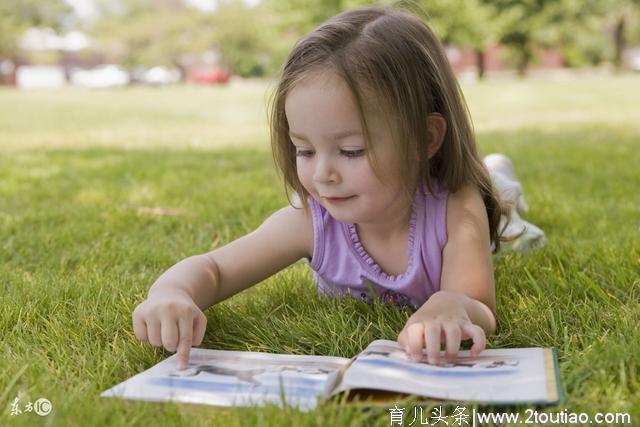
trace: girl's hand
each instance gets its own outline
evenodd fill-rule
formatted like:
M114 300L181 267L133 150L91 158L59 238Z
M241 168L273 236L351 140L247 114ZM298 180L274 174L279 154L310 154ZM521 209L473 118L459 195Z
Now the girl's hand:
M206 327L207 318L187 293L179 290L159 291L153 293L143 302L137 306L133 313L133 327L136 337L142 341L149 341L154 347L163 347L172 352L177 351L177 370L185 369L188 364L190 350L192 345L200 345L203 339Z
M450 363L456 357L462 340L473 339L473 345L470 350L471 357L475 357L485 348L486 342L485 331L480 327L472 323L467 312L466 307L471 299L462 293L450 291L441 291L432 295L423 306L414 313L408 320L405 326L398 336L398 341L413 360L418 360L422 357L423 351L426 345L428 362L432 364L438 364L440 355L441 341L445 341L445 360Z

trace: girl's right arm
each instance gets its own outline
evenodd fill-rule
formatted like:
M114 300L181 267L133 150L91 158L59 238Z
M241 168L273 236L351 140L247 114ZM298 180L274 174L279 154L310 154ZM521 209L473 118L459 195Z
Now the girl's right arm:
M211 252L186 258L170 268L160 276L149 290L147 299L137 306L133 313L133 326L135 335L142 341L148 341L157 348L163 346L170 351L177 351L178 369L186 368L191 346L200 344L204 336L207 320L202 311L214 304L232 296L274 274L304 257L311 257L313 249L313 228L310 211L289 206L278 210L253 232Z

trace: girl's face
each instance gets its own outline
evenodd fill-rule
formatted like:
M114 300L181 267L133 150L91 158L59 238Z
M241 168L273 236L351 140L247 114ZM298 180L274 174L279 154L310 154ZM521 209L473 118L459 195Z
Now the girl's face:
M400 157L392 139L391 131L384 116L378 113L367 113L373 156L377 160L382 181L375 175L365 152L365 143L357 107L346 82L333 73L326 72L315 74L298 83L290 92L284 105L290 131L290 138L296 149L298 178L310 195L324 207L337 220L347 223L374 223L397 217L408 208L402 188Z

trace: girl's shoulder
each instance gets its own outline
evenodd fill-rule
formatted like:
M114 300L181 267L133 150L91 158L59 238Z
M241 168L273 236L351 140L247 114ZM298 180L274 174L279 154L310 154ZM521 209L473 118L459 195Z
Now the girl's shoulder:
M461 227L471 227L475 229L483 229L488 227L488 220L485 205L480 191L474 184L465 184L455 192L449 193L447 204L447 212L446 216L447 222L447 229L449 233L455 232Z

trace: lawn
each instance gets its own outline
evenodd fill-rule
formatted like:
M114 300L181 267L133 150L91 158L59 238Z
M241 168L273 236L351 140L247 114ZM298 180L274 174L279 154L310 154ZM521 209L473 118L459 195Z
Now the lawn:
M269 84L260 81L213 88L187 87L101 91L75 90L24 92L0 88L0 337L0 425L389 425L389 410L369 410L333 402L307 414L272 407L240 409L123 401L100 398L98 393L170 356L169 352L138 342L132 332L131 314L159 273L186 256L211 250L256 228L267 215L287 203L269 153L265 106ZM569 80L492 81L464 86L483 154L500 151L512 157L532 210L524 217L547 232L547 246L526 254L507 253L495 258L499 333L489 341L489 348L543 346L557 346L566 401L559 406L541 409L550 412L626 412L640 422L640 142L640 75L612 77L582 77ZM338 301L317 297L308 267L299 263L236 297L206 311L209 321L203 348L351 356L377 338L394 339L410 313L378 304L370 306L355 300ZM17 396L22 406L43 396L52 402L53 412L42 419L33 413L10 416L10 408ZM165 208L163 216L143 208ZM411 401L399 401L397 405L410 407Z

